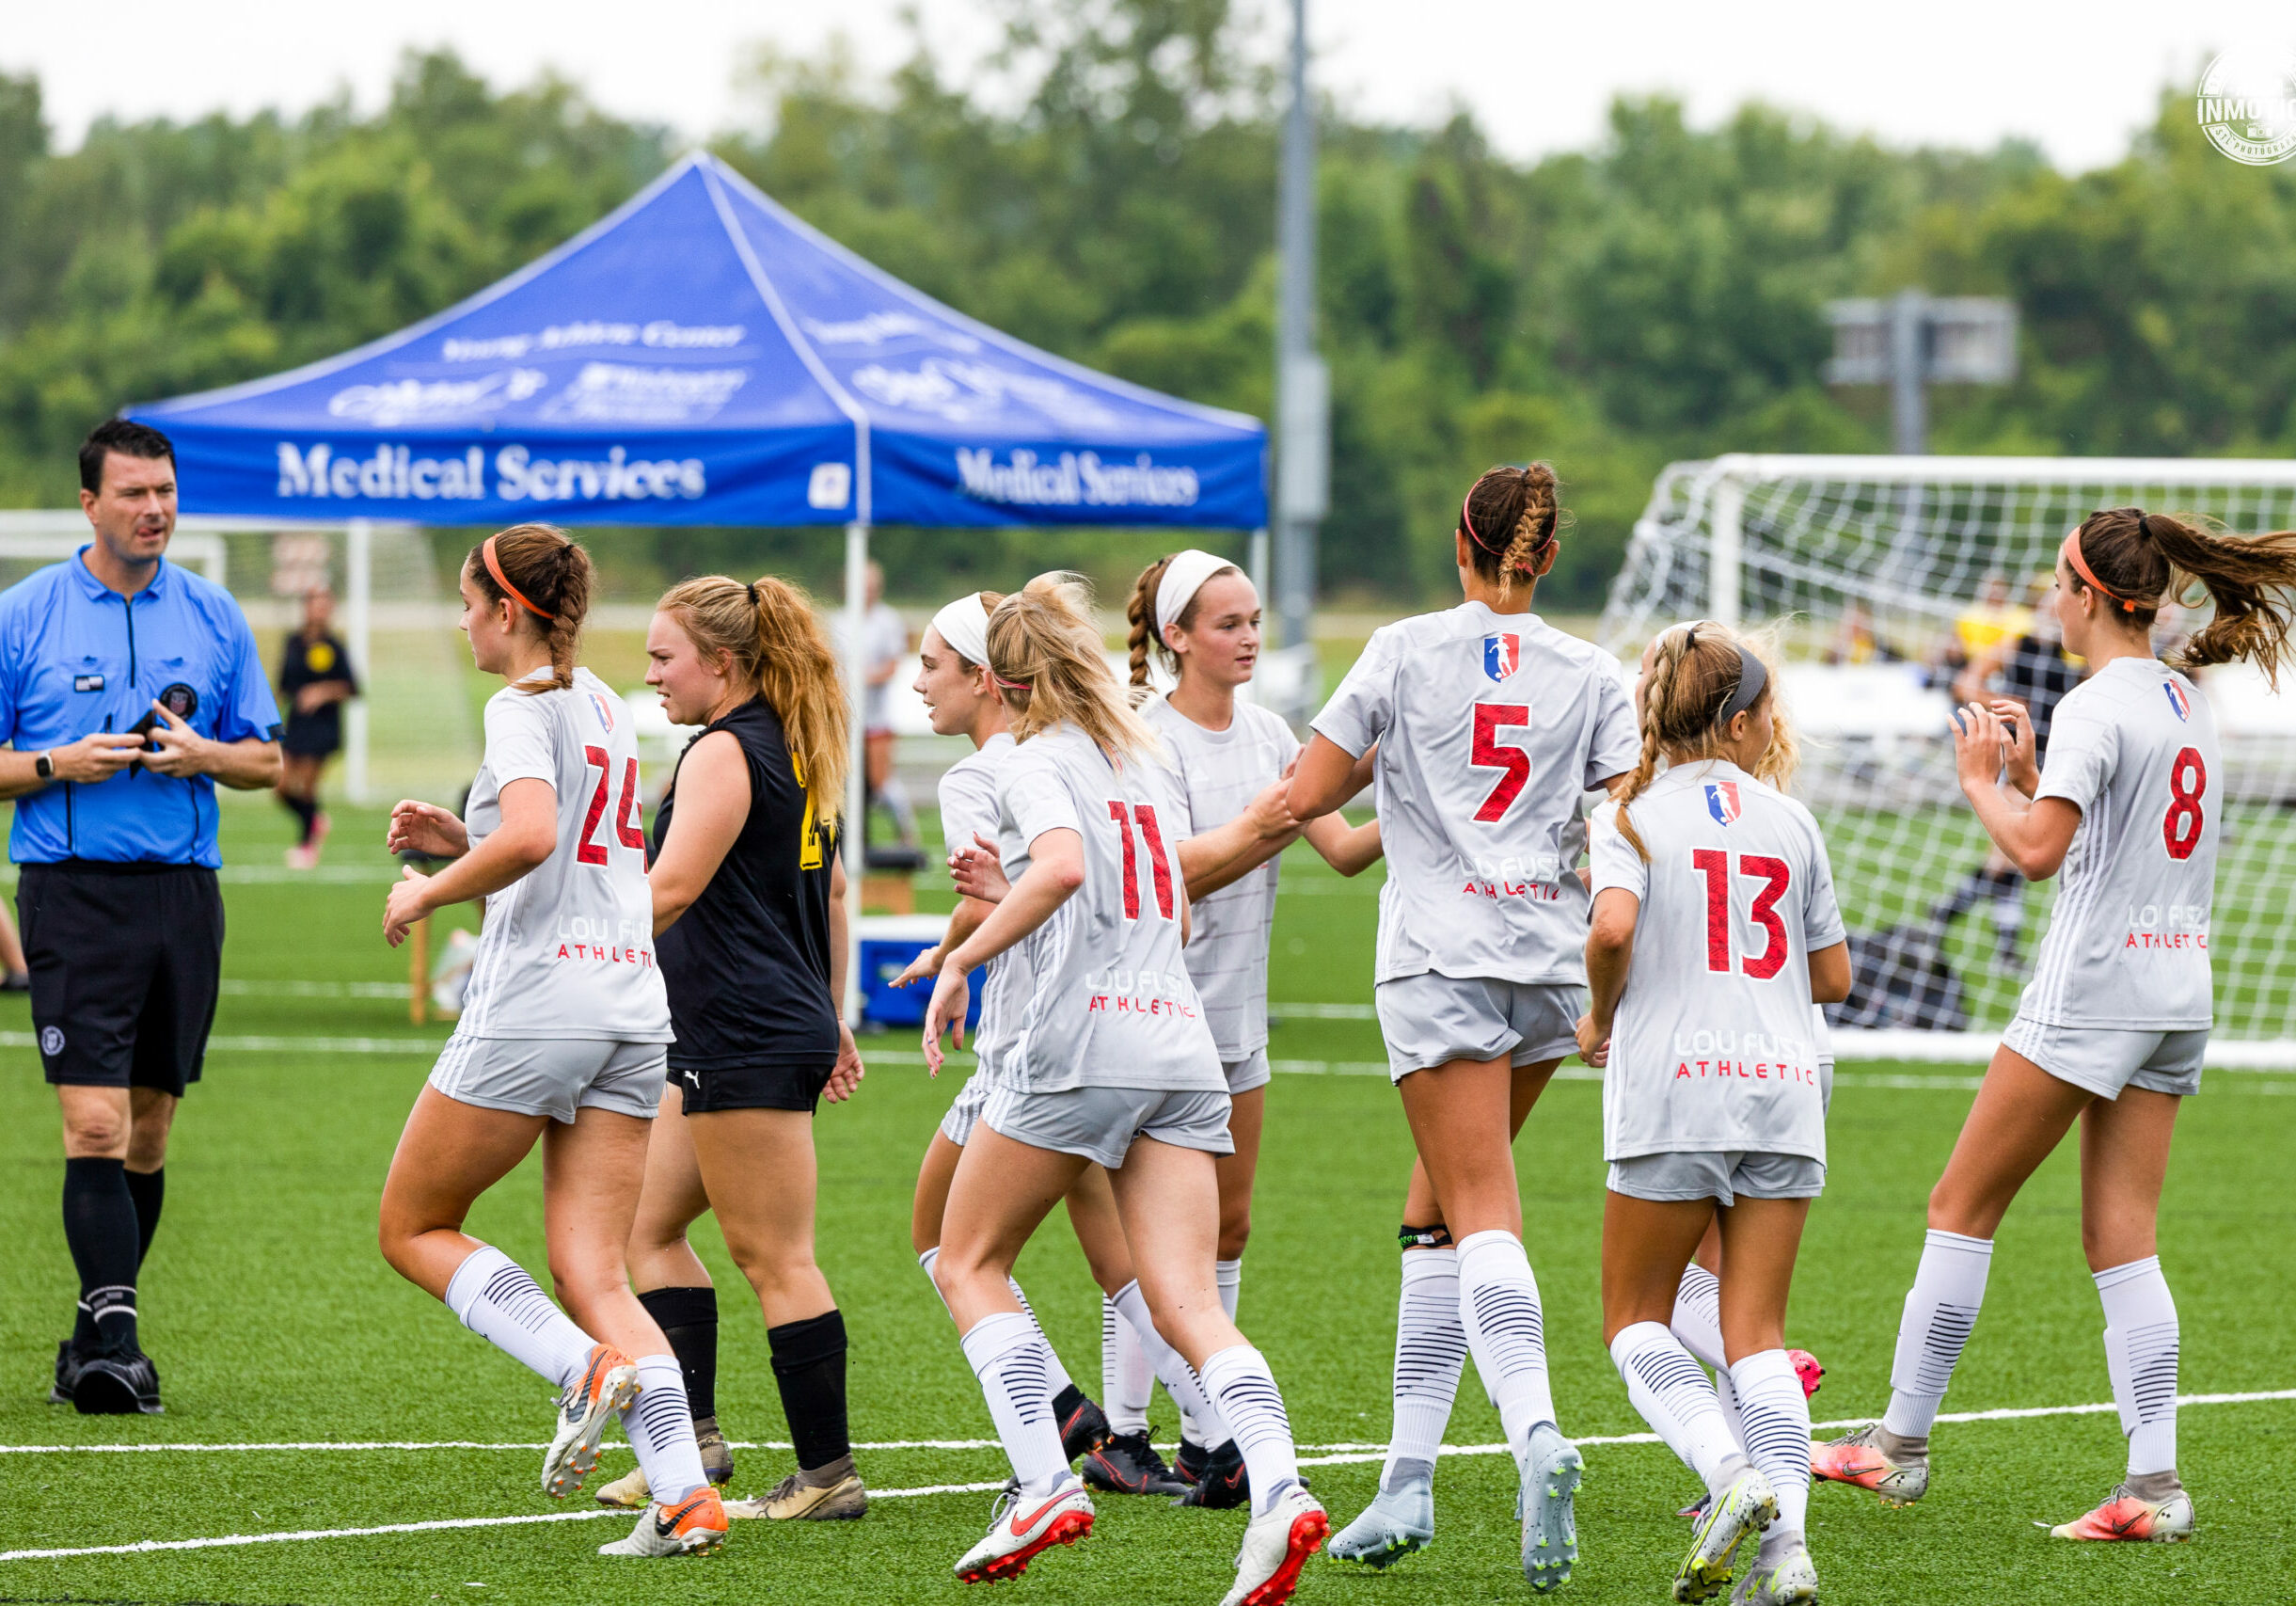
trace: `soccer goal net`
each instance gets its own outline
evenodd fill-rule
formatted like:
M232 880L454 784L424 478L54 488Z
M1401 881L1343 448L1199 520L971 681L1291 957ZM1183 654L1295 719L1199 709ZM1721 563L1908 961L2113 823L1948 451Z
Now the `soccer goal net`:
M1603 643L1631 660L1654 633L1700 615L1778 632L1788 707L1806 741L1797 790L1824 824L1851 941L1856 985L1848 1004L1832 1008L1844 1057L1983 1058L2014 1010L2054 898L2054 883L2028 885L1994 859L1956 785L1947 718L1956 694L2072 684L2082 667L2062 658L2042 604L2063 536L2093 511L2129 505L2209 517L2238 533L2296 528L2296 462L1732 455L1671 465L1659 475L1602 619ZM2296 694L2280 698L2247 666L2224 666L2197 676L2215 711L2225 750L2223 835L2211 927L2218 1064L2296 1065ZM2172 607L2161 616L2162 644L2202 622Z

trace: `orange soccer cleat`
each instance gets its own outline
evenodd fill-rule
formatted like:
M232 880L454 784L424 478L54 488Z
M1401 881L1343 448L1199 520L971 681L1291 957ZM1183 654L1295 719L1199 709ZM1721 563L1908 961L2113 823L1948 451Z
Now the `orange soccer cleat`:
M2193 1537L2194 1515L2191 1497L2179 1487L2159 1503L2146 1500L2122 1484L2101 1505L2072 1522L2051 1527L2051 1535L2060 1539L2096 1541L2184 1542Z
M1892 1436L1879 1423L1871 1423L1839 1439L1812 1446L1812 1472L1816 1479L1845 1483L1874 1491L1886 1506L1900 1507L1910 1505L1925 1494L1929 1476L1926 1437L1917 1440Z
M561 1500L578 1490L598 1459L598 1445L608 1421L633 1403L639 1391L637 1368L628 1357L611 1345L601 1344L593 1346L582 1372L559 1398L557 1428L546 1457L542 1479L545 1493Z

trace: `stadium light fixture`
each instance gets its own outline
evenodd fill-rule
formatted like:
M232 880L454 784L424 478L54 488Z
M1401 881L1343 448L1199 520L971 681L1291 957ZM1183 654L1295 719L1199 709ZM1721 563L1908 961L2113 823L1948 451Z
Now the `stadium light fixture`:
M1918 455L1927 453L1927 385L1934 383L2002 384L2015 376L2018 324L2016 305L2007 299L1988 297L1933 297L1915 288L1885 299L1848 299L1830 302L1826 310L1834 333L1834 354L1824 374L1829 385L1887 385L1892 390L1893 450L1900 454Z

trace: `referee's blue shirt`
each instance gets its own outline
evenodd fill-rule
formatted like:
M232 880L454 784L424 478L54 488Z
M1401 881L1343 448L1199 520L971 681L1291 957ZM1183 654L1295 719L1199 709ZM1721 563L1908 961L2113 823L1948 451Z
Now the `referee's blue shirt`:
M162 558L151 582L131 598L122 598L90 573L83 549L71 560L39 570L0 595L0 737L20 752L38 753L97 732L126 731L141 718L165 688L182 682L197 692L198 706L187 723L203 737L225 742L278 739L279 715L247 620L228 590ZM57 782L15 800L8 856L21 865L76 859L219 867L217 806L211 776L166 777L139 768L94 784Z

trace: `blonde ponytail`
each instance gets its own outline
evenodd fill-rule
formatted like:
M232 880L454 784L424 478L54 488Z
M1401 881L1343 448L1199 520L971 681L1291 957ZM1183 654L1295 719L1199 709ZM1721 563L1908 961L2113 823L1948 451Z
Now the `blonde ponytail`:
M1721 717L1739 688L1748 659L1758 660L1766 673L1764 688L1750 708L1770 707L1774 736L1749 771L1754 777L1783 791L1798 767L1799 743L1778 696L1776 667L1755 641L1712 621L1695 621L1670 628L1660 636L1642 680L1639 714L1641 750L1636 766L1617 796L1616 820L1622 835L1647 865L1652 857L1632 819L1628 806L1655 780L1661 756L1674 763L1714 757L1726 733Z
M1023 740L1064 722L1079 727L1112 761L1131 757L1162 763L1164 755L1156 736L1133 708L1107 662L1092 616L1091 592L1081 576L1058 571L1037 576L1021 591L1007 596L991 613L988 628L990 667L1010 713L1010 728L1016 741Z

